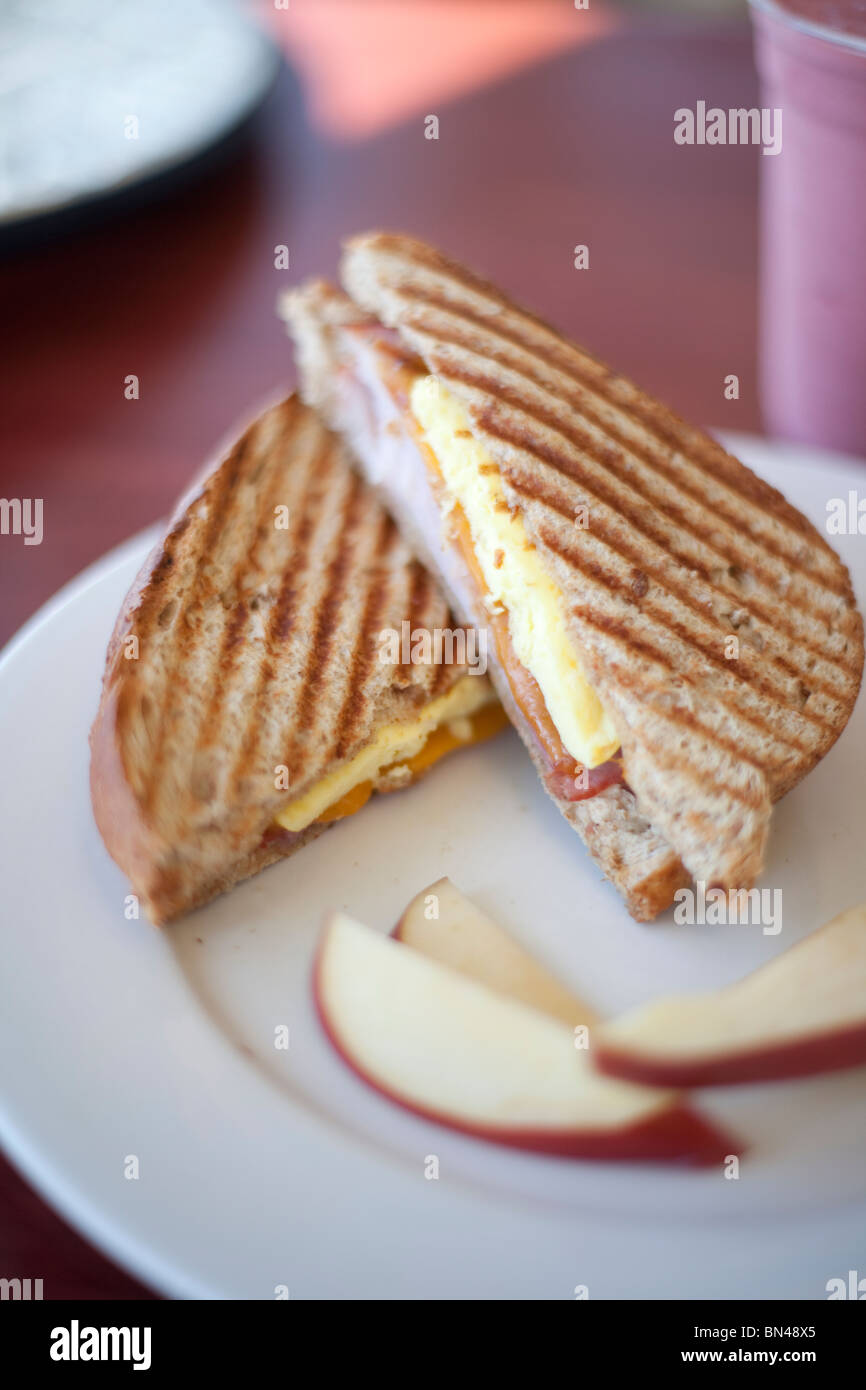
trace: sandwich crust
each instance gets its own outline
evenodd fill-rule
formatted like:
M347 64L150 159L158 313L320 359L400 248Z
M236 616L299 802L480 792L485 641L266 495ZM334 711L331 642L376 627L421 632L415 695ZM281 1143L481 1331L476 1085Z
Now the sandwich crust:
M205 474L180 505L126 598L109 645L101 701L91 735L91 792L96 821L108 850L127 875L152 921L164 924L315 838L326 826L317 822L294 835L272 831L275 814L339 764L350 760L386 725L410 720L467 673L461 664L395 666L379 660L379 633L408 619L414 628L454 627L446 603L373 494L352 470L342 445L295 396L264 412Z
M356 304L388 326L465 407L475 434L499 466L505 492L564 595L568 629L590 680L617 726L639 811L674 848L693 877L727 887L748 887L762 868L771 804L792 788L830 748L847 722L857 697L863 668L863 628L846 568L818 531L782 496L711 439L451 259L409 237L374 232L348 243L341 278Z

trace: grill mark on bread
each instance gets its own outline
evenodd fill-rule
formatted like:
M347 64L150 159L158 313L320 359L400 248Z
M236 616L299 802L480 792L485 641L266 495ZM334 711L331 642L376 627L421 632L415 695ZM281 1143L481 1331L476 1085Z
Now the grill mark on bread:
M432 580L427 571L418 562L412 561L406 608L410 623L410 639L416 627L424 625L427 618L432 586ZM400 679L408 684L411 680L412 674L411 669L408 673L402 672ZM438 678L442 673L441 667L434 679L434 685L431 695L435 695L438 687Z
M431 693L431 699L434 699L444 692L448 677L449 668L443 661L438 667L434 668L435 672L433 686Z
M409 255L403 254L409 262L444 271L456 286L490 295L495 312L504 308L511 313L507 327L497 315L495 322L469 308L463 300L401 281L397 292L407 301L463 320L479 332L501 340L563 373L582 389L600 397L616 411L633 415L654 437L654 441L683 454L711 481L718 484L720 469L726 485L744 501L769 510L774 518L796 532L813 538L812 528L778 491L752 473L709 438L701 434L666 407L660 407L636 387L585 350L563 340L550 325L519 306L512 305L495 289L444 257L436 265L414 251ZM439 327L432 327L422 312L401 314L401 324L433 337L437 342L466 347L465 340L450 336ZM542 333L543 345L517 327L520 320ZM497 355L486 342L484 352L495 359ZM628 398L627 413L616 389Z
M332 542L334 551L325 573L325 578L317 608L308 618L313 635L292 717L291 740L285 760L290 769L299 754L298 733L312 728L316 721L316 704L327 674L341 610L345 601L348 579L355 579L355 537L358 519L357 509L362 491L360 479L353 473L345 498L338 530Z
M747 724L765 738L770 733L775 742L806 756L811 754L814 742L804 743L732 702L737 690L713 688L713 699L724 709L731 711L741 723ZM629 599L629 585L594 561L588 563L575 555L555 536L544 535L545 542L579 572L588 578ZM682 673L661 648L645 639L637 640L619 619L612 616L605 620L604 631L619 636L623 644L649 657L675 677ZM710 664L719 668L725 677L742 681L742 677L728 670L725 658L697 640L689 631L674 621L649 609L650 615L694 651L698 652ZM800 716L800 711L786 706L785 714ZM682 677L696 693L698 688L690 677ZM814 721L824 732L829 732L829 727ZM716 735L707 729L708 737L715 739ZM761 690L762 686L759 679L753 683Z
M654 539L664 533L655 528L650 529L620 501L612 501L602 495L598 499L613 512L623 516L681 565L702 572L710 587L727 597L735 596L740 604L763 618L769 627L790 637L795 636L803 647L845 672L845 668L827 647L817 647L790 619L808 618L829 634L831 622L839 626L840 636L846 635L858 620L851 593L847 587L832 590L825 586L817 586L804 569L798 571L811 588L820 587L840 602L828 603L826 609L813 607L803 593L780 594L753 552L732 539L730 550L742 570L763 581L768 597L776 601L778 614L788 614L787 630L754 593L740 595L715 583L700 562L685 554L668 539ZM503 421L488 408L480 427L485 433L530 455L533 460L544 463L574 482L586 482L586 476L574 461L550 446L534 439L525 427L515 422ZM692 524L672 502L643 497L649 508L681 523L686 531ZM458 380L485 389L481 379L462 374L440 374L444 381ZM609 463L587 442L579 445L592 461L606 468ZM520 407L527 421L544 426L547 422L541 417L531 414L525 404ZM643 498L640 489L618 477L619 484L630 488ZM557 423L556 431L567 438L569 433ZM724 559L708 542L706 548ZM510 479L509 470L506 466L501 472ZM589 485L597 489L599 484L589 479Z
M849 660L850 642L846 639L841 655L825 645L817 645L799 623L791 622L792 609L780 607L778 617L756 600L751 592L747 595L718 585L705 565L698 558L683 557L683 585L699 578L715 598L703 602L694 598L692 589L675 582L663 560L670 555L660 544L661 557L655 562L646 554L632 548L605 525L597 511L591 529L592 535L648 571L659 586L706 622L711 619L722 627L732 612L743 610L760 623L759 632L766 645L760 652L761 659L799 680L808 667L811 692L821 694L836 706L840 701L840 683L849 690L856 686L858 671L855 663ZM509 470L502 470L508 485L529 501L538 501L564 520L573 521L572 514L562 502L553 500L540 480L526 484L521 476ZM651 545L658 545L649 527L643 528L638 519L633 529L642 531ZM817 664L824 668L824 676L817 674ZM724 601L725 609L719 612L720 601ZM783 612L788 618L787 624L781 620ZM847 635L840 630L840 640Z
M767 628L795 642L802 650L818 657L846 676L852 668L839 660L825 645L818 646L790 622L790 607L784 609L789 615L787 628L779 624L779 618L751 592L747 595L718 583L713 579L711 569L696 555L681 549L653 518L654 504L648 500L649 512L619 498L612 502L596 491L597 481L563 453L537 441L529 445L522 431L491 415L485 419L484 428L487 433L507 444L531 450L533 459L590 492L601 505L627 522L630 529L644 537L668 559L673 559L684 571L697 573L710 590L725 600L747 608L764 622ZM501 470L509 485L528 498L535 498L556 509L542 492L544 485L540 479L522 480L511 466ZM708 543L705 548L720 558L718 568L730 568L729 559ZM822 629L827 627L827 614L813 613L813 619ZM685 527L689 524L675 508L669 508L665 514L677 516ZM773 590L779 609L783 608L783 599ZM742 565L746 573L755 574L752 565ZM630 485L623 480L619 484L626 489ZM686 600L681 591L671 589ZM849 610L855 621L857 612ZM563 512L571 522L571 514Z
M374 241L377 252L392 252L403 261L424 268L444 273L467 288L488 298L497 306L504 302L501 293L494 284L429 245L399 233L378 232L372 235L349 239L346 245L350 252L357 246ZM538 326L545 327L541 319L534 319L530 312L521 309L528 319L533 320Z
M693 802L688 803L688 815L697 818L706 817L705 803L700 794L703 779L695 772L693 760L687 756L677 758L673 756L668 742L661 741L648 731L641 739L644 751L653 755L657 766L675 775L688 777L699 790L699 794ZM732 746L726 749L739 765L745 764L755 772L755 778L743 784L729 782L717 769L714 773L714 791L723 793L730 801L750 810L755 810L761 806L763 799L760 783L761 769ZM660 714L662 721L671 725L675 732L688 725L699 737L704 737L705 729L688 710L682 713L678 711L676 719ZM712 822L711 829L707 839L712 837ZM710 740L715 748L716 740Z
M374 549L379 561L370 568L362 613L358 629L358 634L349 664L347 690L335 727L331 751L334 758L341 759L348 757L362 725L367 698L367 678L372 664L376 657L374 634L380 630L382 616L387 608L392 579L389 563L392 553L399 542L396 525L388 515L383 513L380 518L377 543Z
M268 555L269 543L273 543L277 531L275 519L277 506L284 505L289 508L288 526L280 532L283 542L282 548L291 555L296 526L293 514L294 492L298 490L295 475L301 472L301 466L309 466L301 452L298 436L303 439L303 429L289 437L281 430L279 442L271 444L263 463L264 480L259 490L258 518L254 537L249 550L246 573L251 581L258 581L257 589L251 596L257 607L267 598L267 581L273 574L273 559ZM287 449L294 449L295 465L287 470L285 463Z
M285 567L277 596L267 624L263 654L253 696L250 702L246 732L228 783L236 789L254 760L261 735L261 721L259 714L267 689L274 681L275 667L279 657L279 650L292 634L301 597L316 513L323 494L323 479L327 477L329 457L334 446L328 438L321 440L311 470L313 485L307 487L289 563ZM284 728L291 728L294 715L294 706L284 713Z
M242 654L251 650L249 643L253 621L252 601L241 597L244 575L256 576L259 554L275 534L271 502L285 476L286 447L295 448L298 470L314 467L306 434L296 426L297 406L293 399L287 419L276 420L270 413L258 420L243 438L246 471L237 481L237 489L261 484L256 490L254 504L243 528L250 533L250 544L238 544L232 571L219 587L218 601L229 608L220 646L211 667L215 674L209 703L196 735L191 775L194 790L198 778L202 795L210 788L210 796L216 795L215 775L207 769L199 773L196 756L231 740L228 702L236 665ZM259 676L244 711L248 734L252 726L258 734L263 686ZM317 467L325 475L332 452L325 441ZM286 534L285 552L293 556L297 536L290 527ZM222 556L218 546L210 555L217 565ZM227 494L222 505L229 507L233 499ZM304 526L304 511L300 512L300 529ZM262 474L271 475L262 483ZM237 795L238 778L233 783ZM321 483L316 494L321 497Z
M467 347L458 336L436 331L437 350L431 353L431 363L441 380L463 384L515 409L532 422L555 432L576 448L584 451L603 472L639 495L646 504L667 514L676 506L652 486L656 476L663 478L671 488L685 495L705 520L718 528L720 516L726 524L728 544L775 595L777 577L760 562L763 555L777 561L780 575L792 571L835 597L850 598L850 584L838 576L834 579L802 564L795 554L789 554L764 533L742 532L742 521L716 498L709 502L696 485L638 441L630 438L582 402L567 402L595 426L606 442L602 447L588 433L568 424L548 385L511 361L506 366L546 398L545 404L531 400L516 388L465 362L458 363L438 351L438 344L453 344L479 358L477 346ZM647 473L638 480L633 471L624 474L616 468L616 449L637 459ZM807 538L818 553L823 555L823 543L816 533L801 527L794 533L800 553ZM533 446L514 421L512 444L532 451ZM824 613L811 607L806 598L803 610L823 619ZM486 430L490 407L480 413L479 422ZM684 517L678 507L679 518L686 527L695 527L695 521ZM773 512L773 518L778 524L782 520ZM759 517L766 520L766 513L758 512Z
M819 645L809 637L804 619L809 619L828 640L835 630L840 638L847 636L858 627L859 619L852 595L840 590L826 610L812 608L799 593L781 593L768 582L762 589L756 584L761 577L752 555L733 546L735 564L707 541L702 548L719 558L714 570L736 570L757 582L748 593L716 581L711 568L696 554L682 549L655 520L654 514L661 513L680 522L685 532L690 522L676 507L655 506L648 498L648 509L642 511L619 499L615 501L597 493L595 480L562 452L545 443L531 440L520 428L491 415L485 420L484 431L508 444L515 444L531 453L532 459L594 494L598 502L616 517L620 516L629 523L629 529L639 533L691 579L691 571L699 574L707 588L727 602L732 601L761 619L768 629L796 644L805 652L818 657L844 676L858 668L839 659L826 639ZM514 465L506 465L501 471L511 486L516 475ZM524 488L526 495L533 496L531 480ZM543 484L538 480L539 501Z
M229 500L236 492L251 441L249 431L239 441L221 466L206 482L201 494L170 532L155 570L156 582L149 585L134 616L134 628L143 643L147 633L163 604L162 583L169 572L174 572L179 542L188 532L192 510L195 505L207 507L202 539L191 578L180 598L178 618L170 630L167 658L163 653L162 670L171 672L181 641L193 642L194 638L181 631L181 621L195 605L202 602L209 586L207 567L225 524ZM154 738L147 774L141 789L141 800L144 812L152 812L162 773L169 722L164 705L160 701L160 718L154 723ZM166 676L160 693L164 693Z
M274 518L276 505L287 505L291 490L285 468L285 435L282 431L277 439L263 440L259 451L261 456L246 481L249 486L257 481L256 508L251 517L253 536L250 546L239 547L235 570L228 586L231 593L240 594L245 574L254 580L273 570L273 559L268 561L267 551L277 533ZM231 739L228 723L220 727L218 717L227 707L233 656L252 649L244 644L245 637L252 640L253 612L261 611L262 594L256 591L248 602L240 598L232 610L216 666L221 678L215 682L210 711L203 722L198 747L217 745L222 734L226 743ZM306 493L312 493L313 500L321 499L334 472L334 448L326 448L315 458L309 448L302 450L302 440L294 436L295 472L306 470ZM292 527L293 506L289 506L289 526L281 533L285 555L283 573L291 573L295 581L301 582L302 567L294 564L299 532L297 526ZM258 685L258 676L252 711L245 709L247 721L252 717L259 721L267 687ZM352 474L350 495L346 508L347 513L359 492L358 482ZM302 691L293 716L296 721L305 718ZM284 759L291 769L294 753ZM304 526L305 510L300 511L300 525ZM309 487L311 471L315 474L313 488ZM234 786L236 796L239 780L235 777ZM256 751L250 750L250 761Z
M250 546L239 546L234 568L228 584L223 586L222 592L235 596L223 632L221 646L213 668L219 673L219 679L214 681L210 701L195 742L195 752L199 753L218 743L225 730L219 719L224 711L234 667L245 648L245 640L249 637L257 596L242 597L244 575L248 573L254 578L261 570L260 554L266 543L269 520L273 528L272 505L282 481L281 461L284 447L284 429L292 424L288 421L276 441L263 438L265 427L264 422L250 432L250 468L242 482L248 486L261 482L257 499L258 505L251 518L252 540ZM269 475L262 482L263 473Z
M617 675L621 689L636 693L655 718L677 730L685 726L697 733L708 744L729 754L736 763L748 765L759 775L763 770L759 762L745 754L740 744L723 736L696 716L694 711L679 704L672 711L646 697L655 694L661 689L656 683L638 677L634 667L626 667ZM616 619L594 612L589 605L581 609L581 618L585 623L617 641L624 651L634 652L652 661L658 661L658 653L653 645L626 632ZM678 758L676 736L664 742L655 741L650 731L645 729L640 738L644 749L654 752L658 765L670 770L688 774L695 782L700 780L689 754ZM731 784L716 772L714 776L714 789L725 792L730 797L751 806L758 805L760 798L757 788L744 788L738 784Z
M412 567L412 578L407 608L413 629L419 627L427 631L434 642L436 629L443 630L448 624L455 633L461 626L454 621L445 603L435 588L431 574L420 562L414 561ZM443 693L450 682L452 667L443 661L432 667L432 684L428 694L431 701Z
M632 564L644 579L640 596L635 596L634 581L627 582L596 565L598 581L619 592L629 601L638 600L644 613L702 653L736 682L746 682L790 713L826 732L832 725L830 721L792 701L785 678L770 682L757 668L778 666L795 680L802 678L803 664L795 666L781 654L755 650L743 639L753 669L745 671L741 664L733 665L699 634L653 601L647 576L651 576L655 587L662 590L694 614L700 627L714 627L721 641L732 633L720 618L695 601L688 591L670 582L669 577L648 557L608 531L596 515L591 536L611 553ZM560 499L551 498L543 485L525 483L525 479L508 476L508 483L520 497L542 502L559 517L570 521L571 513ZM547 526L543 534L544 543L575 569L587 574L587 568L580 558L580 551ZM811 693L820 693L838 705L838 694L812 678ZM718 590L737 603L739 597ZM778 635L778 629L770 628L768 635Z

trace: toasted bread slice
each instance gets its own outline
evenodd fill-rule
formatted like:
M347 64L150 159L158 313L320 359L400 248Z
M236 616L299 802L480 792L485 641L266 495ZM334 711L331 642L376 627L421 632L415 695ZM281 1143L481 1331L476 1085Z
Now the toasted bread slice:
M505 495L563 595L567 629L585 673L617 728L637 811L676 852L693 877L732 888L749 886L762 866L771 803L797 783L840 735L856 699L863 666L863 630L845 567L809 521L714 441L691 427L472 274L412 238L374 234L350 242L343 264L343 279L357 306L343 312L347 321L361 309L378 318L464 408L473 433L499 470ZM573 524L581 508L589 515L587 527ZM403 501L417 519L423 504Z
M546 764L527 720L515 702L505 670L497 659L495 638L488 625L489 617L458 551L449 544L418 450L398 428L397 418L383 414L394 405L378 387L374 362L370 363L366 331L373 321L345 295L324 281L312 281L282 297L280 309L295 340L302 392L332 426L352 440L354 458L395 516L417 555L439 575L450 601L463 620L486 633L489 670L505 710L526 745L546 790L572 827L577 830L604 873L626 901L629 911L638 921L651 920L672 903L676 889L688 883L689 876L677 855L639 811L633 793L625 786L611 787L586 800L569 801L557 795L548 782ZM362 391L358 390L358 371L365 373Z
M200 904L320 834L328 823L319 819L287 832L274 819L334 771L350 764L385 728L408 725L468 681L474 706L494 700L484 676L468 677L466 664L399 664L381 659L380 633L409 621L414 629L454 629L448 608L429 573L415 560L382 506L349 465L344 447L294 396L261 415L185 499L128 594L109 646L101 703L91 736L91 789L96 820L109 851L129 877L151 919L161 924ZM373 772L375 785L389 787L388 773Z

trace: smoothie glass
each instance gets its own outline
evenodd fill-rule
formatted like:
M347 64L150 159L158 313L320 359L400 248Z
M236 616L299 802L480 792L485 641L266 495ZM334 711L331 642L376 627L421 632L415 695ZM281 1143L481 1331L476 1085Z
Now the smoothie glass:
M761 157L761 327L760 358L762 407L768 431L781 437L821 445L866 457L866 0L751 0L757 62L762 84L762 106L782 110L782 148L778 154Z

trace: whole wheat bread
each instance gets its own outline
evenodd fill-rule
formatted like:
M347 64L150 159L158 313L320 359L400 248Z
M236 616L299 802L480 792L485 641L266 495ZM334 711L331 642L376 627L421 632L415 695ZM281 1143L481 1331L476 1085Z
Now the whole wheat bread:
M453 627L447 605L381 505L349 465L344 447L295 396L258 417L185 497L127 596L109 646L101 702L91 735L91 793L97 824L109 851L128 876L153 922L166 923L320 835L322 823L293 834L273 828L275 813L341 763L351 760L384 725L408 720L467 673L460 664L398 666L379 660L379 633L408 619L414 627ZM288 769L288 783L277 785L280 767Z

